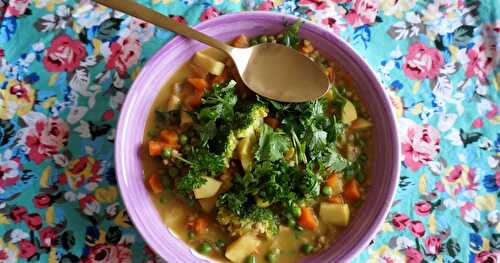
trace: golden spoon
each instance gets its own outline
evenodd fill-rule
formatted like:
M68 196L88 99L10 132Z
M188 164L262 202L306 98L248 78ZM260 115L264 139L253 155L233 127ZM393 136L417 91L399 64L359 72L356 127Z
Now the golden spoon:
M235 48L204 34L146 7L129 0L94 0L103 5L135 17L186 37L194 39L225 52L234 62L241 79L249 89L262 96L275 100L285 102L303 102L316 99L325 94L329 87L329 80L319 65L297 51L284 45L268 43L256 45L248 48Z

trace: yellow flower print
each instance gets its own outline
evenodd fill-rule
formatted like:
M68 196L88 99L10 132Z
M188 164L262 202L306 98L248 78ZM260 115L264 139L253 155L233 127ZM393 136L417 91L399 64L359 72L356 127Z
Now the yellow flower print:
M389 16L394 16L398 18L401 18L405 12L413 8L413 7L416 3L416 0L382 0L380 4L381 9L384 13L384 15Z
M399 118L403 116L403 103L401 97L397 96L394 91L387 89L387 92L395 113L396 117L397 117Z
M65 174L67 178L68 184L72 189L76 189L81 186L93 180L98 178L97 174L101 167L100 162L89 156L84 156L72 161L65 167Z
M387 246L388 245L384 245L371 253L370 258L367 262L371 263L380 262L380 260L384 260L386 262L390 260L393 262L405 262L405 256L400 252L396 249L392 249Z
M0 90L0 119L5 120L11 119L17 114L18 116L22 116L30 112L33 106L35 99L35 91L30 84L13 80L8 82L6 89Z
M445 190L450 196L454 197L460 193L460 192L464 191L468 183L468 177L474 176L475 173L474 169L470 169L469 167L465 165L460 164L450 167L448 167L445 172L444 176L441 176L441 183Z
M119 211L113 221L115 224L125 228L127 228L131 227L131 221L126 210L122 210L120 211Z
M111 186L107 187L97 188L95 191L96 200L101 203L111 203L115 201L117 196L117 188L114 186Z

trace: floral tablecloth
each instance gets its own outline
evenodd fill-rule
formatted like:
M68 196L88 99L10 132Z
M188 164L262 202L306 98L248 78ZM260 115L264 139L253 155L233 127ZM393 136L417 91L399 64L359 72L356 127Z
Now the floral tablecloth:
M376 71L390 96L397 113L402 146L401 181L390 214L371 245L354 262L500 262L500 216L498 199L500 194L500 104L498 54L500 23L500 2L493 0L479 1L351 0L256 1L252 0L154 0L140 2L189 25L227 13L243 10L269 10L297 15L325 26L345 38ZM113 141L117 119L128 88L148 58L174 35L138 20L96 5L90 1L38 0L0 0L0 262L32 261L37 262L151 262L160 261L146 245L132 225L118 193L113 165Z

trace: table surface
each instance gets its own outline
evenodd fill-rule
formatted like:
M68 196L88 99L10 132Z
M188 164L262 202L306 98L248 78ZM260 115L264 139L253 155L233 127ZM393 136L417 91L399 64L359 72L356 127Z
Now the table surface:
M190 25L227 13L243 10L269 10L301 16L331 29L346 39L375 70L391 98L397 114L402 148L401 179L396 197L388 217L370 246L353 261L360 262L422 262L499 262L500 240L499 184L500 138L499 89L500 73L497 67L500 24L500 5L495 1L444 1L386 0L379 2L371 0L302 0L298 1L216 0L154 0L141 2ZM149 57L174 35L117 12L93 5L91 1L37 0L1 0L0 5L0 233L0 261L91 262L100 258L104 262L125 262L160 261L146 245L132 225L119 195L113 165L113 140L120 107L131 83Z

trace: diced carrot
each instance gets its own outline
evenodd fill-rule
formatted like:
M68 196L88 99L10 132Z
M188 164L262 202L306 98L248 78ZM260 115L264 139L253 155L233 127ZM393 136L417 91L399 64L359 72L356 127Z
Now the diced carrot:
M205 79L201 78L187 78L187 82L192 86L194 87L196 91L201 92L203 92L208 89L209 85L207 81Z
M171 130L166 129L161 131L160 135L161 139L167 144L164 146L174 146L178 144L178 136L176 132L172 130Z
M338 179L336 174L334 173L333 173L326 179L325 183L326 185L331 187L335 186L337 182L336 182Z
M359 185L355 178L353 179L347 183L344 187L344 197L350 201L354 201L358 200L361 196L359 189Z
M314 51L314 47L311 45L304 45L301 50L305 53L308 54Z
M150 141L149 141L148 145L149 153L150 156L157 156L161 155L162 149L163 149L163 145L162 143L158 141L152 141L154 140Z
M247 36L243 34L241 34L235 39L234 40L232 44L234 47L241 48L245 48L249 46L249 42Z
M337 194L339 195L332 195L328 200L328 202L337 204L341 204L345 202L344 201L343 198L341 194Z
M160 176L158 174L154 174L150 176L148 182L151 189L154 194L158 194L162 192L164 189L163 185L162 184Z
M193 231L198 235L206 233L208 230L208 221L206 218L202 217L199 217L195 219L193 227Z
M301 207L301 215L298 220L297 223L306 229L311 231L315 230L318 226L318 220L314 213L313 209L310 207Z
M333 69L331 66L326 68L326 72L327 76L331 83L332 81L333 83Z
M264 118L264 122L274 129L278 128L280 125L280 121L276 118L269 116L268 116Z
M196 92L193 94L191 94L186 97L184 101L184 105L189 109L191 110L197 108L201 105L202 101L201 101L203 94L201 93Z

